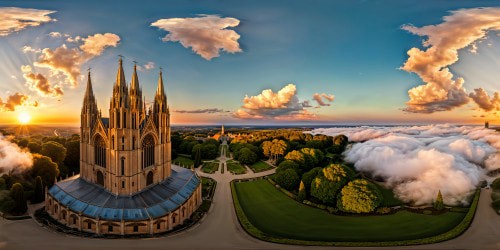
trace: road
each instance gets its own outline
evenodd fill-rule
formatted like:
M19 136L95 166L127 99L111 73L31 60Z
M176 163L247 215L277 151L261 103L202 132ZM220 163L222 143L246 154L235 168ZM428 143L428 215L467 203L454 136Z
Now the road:
M196 170L200 176L209 176L218 182L214 197L213 204L207 215L198 224L187 230L177 234L163 237L146 239L102 239L82 238L55 232L40 226L33 220L12 221L0 219L0 249L18 250L39 249L98 250L103 249L139 249L143 250L152 249L275 249L302 249L306 248L319 249L332 249L332 247L310 247L276 244L258 240L248 235L240 226L233 208L231 192L229 182L235 179L252 178L272 174L275 169L259 173L249 173L242 175L232 175L226 169L222 175L220 170L214 174L206 174ZM391 249L500 249L500 218L490 206L491 198L490 199L491 190L482 190L478 208L475 218L470 228L461 236L455 239L441 243L419 246L395 247ZM225 167L226 156L220 156L221 167ZM349 248L350 250L361 249L377 249L375 248Z

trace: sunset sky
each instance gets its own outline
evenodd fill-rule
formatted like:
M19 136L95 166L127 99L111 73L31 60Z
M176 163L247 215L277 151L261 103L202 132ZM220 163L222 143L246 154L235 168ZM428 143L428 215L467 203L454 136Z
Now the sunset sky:
M91 68L93 87L99 107L106 117L118 65L118 55L123 55L126 78L130 83L134 60L139 68L139 78L146 100L152 100L161 66L173 124L413 124L438 123L480 124L487 120L500 125L500 50L500 9L498 1L287 1L285 6L283 1L145 1L0 1L0 124L18 123L18 116L23 112L30 113L32 123L79 124L80 113L86 82L87 69Z

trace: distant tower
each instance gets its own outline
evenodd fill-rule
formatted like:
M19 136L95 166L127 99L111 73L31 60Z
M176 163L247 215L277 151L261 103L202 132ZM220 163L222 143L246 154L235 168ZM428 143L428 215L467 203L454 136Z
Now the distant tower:
M485 128L489 128L489 122L487 120L485 123Z
M224 126L222 123L221 132L221 136L224 135L225 131L224 130Z

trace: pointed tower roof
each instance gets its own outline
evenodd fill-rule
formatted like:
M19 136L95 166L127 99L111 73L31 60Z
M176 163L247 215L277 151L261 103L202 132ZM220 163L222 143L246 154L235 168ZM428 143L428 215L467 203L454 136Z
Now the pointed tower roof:
M134 65L134 70L133 72L131 85L130 90L133 91L131 90L136 90L136 91L140 90L138 77L137 74L137 68L135 63Z
M160 68L160 71L159 76L157 89L156 94L158 96L165 96L164 86L163 83L162 75L162 71Z
M119 66L116 79L116 86L122 87L127 85L126 84L125 77L122 64L122 59L120 56L119 62Z
M88 74L88 79L86 89L84 96L84 104L89 104L89 102L96 102L93 100L95 100L93 92L92 84L91 79L91 74L89 69Z

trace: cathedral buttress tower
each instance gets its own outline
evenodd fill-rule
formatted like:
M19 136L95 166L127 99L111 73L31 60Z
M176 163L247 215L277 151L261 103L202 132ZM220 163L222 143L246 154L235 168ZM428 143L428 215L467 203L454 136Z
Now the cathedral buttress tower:
M167 105L167 99L164 88L162 73L162 71L160 70L157 88L154 101L153 112L153 117L155 125L158 131L161 156L160 160L162 175L165 176L169 176L171 169L171 152L170 129L170 118L169 109Z

